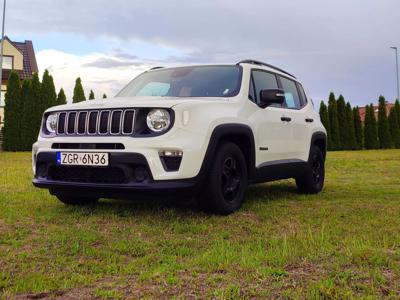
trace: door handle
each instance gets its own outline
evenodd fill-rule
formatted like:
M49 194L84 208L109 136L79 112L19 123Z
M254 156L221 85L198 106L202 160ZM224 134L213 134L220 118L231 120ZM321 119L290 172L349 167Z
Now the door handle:
M291 120L291 118L289 117L281 117L281 121L286 122L290 122Z
M315 120L311 118L310 118L306 118L305 121L309 123L311 123Z

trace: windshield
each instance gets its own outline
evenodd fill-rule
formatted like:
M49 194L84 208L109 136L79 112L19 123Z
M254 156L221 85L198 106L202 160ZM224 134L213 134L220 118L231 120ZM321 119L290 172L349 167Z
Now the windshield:
M165 69L160 69L147 72L140 75L133 80L124 88L115 97L155 96L164 97L231 97L237 95L241 86L242 68L239 66L194 66L192 67L184 67Z

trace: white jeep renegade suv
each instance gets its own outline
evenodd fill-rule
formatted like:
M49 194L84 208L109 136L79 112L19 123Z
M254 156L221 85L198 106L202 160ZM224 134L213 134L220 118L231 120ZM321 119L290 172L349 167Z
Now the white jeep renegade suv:
M217 213L228 214L239 209L245 197L246 188L250 184L294 177L299 190L308 193L318 193L323 188L326 147L326 132L310 100L299 81L292 75L276 67L253 60L246 60L233 65L210 65L169 68L155 68L143 73L134 79L111 100L88 101L49 108L45 113L39 138L33 147L34 186L46 188L61 201L67 204L86 204L95 202L100 198L132 198L140 193L169 192L196 195L203 206Z

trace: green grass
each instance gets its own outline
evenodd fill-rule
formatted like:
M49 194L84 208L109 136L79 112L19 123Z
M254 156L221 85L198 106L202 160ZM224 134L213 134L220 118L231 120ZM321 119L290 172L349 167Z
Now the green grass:
M97 206L82 208L64 206L44 190L35 189L31 184L30 153L0 153L0 299L35 294L41 297L74 296L103 299L138 298L185 298L189 297L234 299L241 298L306 298L319 299L342 298L400 298L400 150L383 151L338 152L328 153L326 187L320 195L303 195L296 193L294 182L290 180L253 186L248 190L246 203L239 212L227 217L211 216L172 201L141 199L133 202L101 201Z

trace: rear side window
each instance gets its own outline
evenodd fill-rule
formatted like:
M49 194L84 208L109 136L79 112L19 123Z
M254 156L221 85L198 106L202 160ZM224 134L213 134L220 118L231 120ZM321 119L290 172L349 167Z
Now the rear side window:
M304 107L307 103L307 98L305 94L304 90L301 84L297 83L298 90L300 95L301 105L301 107Z
M299 95L296 84L295 82L289 79L282 77L280 77L282 88L285 91L286 105L287 108L297 108L297 109L301 108L300 96Z
M250 93L251 97L255 97L256 103L259 103L260 91L264 89L276 89L278 88L278 84L276 76L274 74L267 72L258 70L254 70L252 71L252 75L254 86L254 94Z

